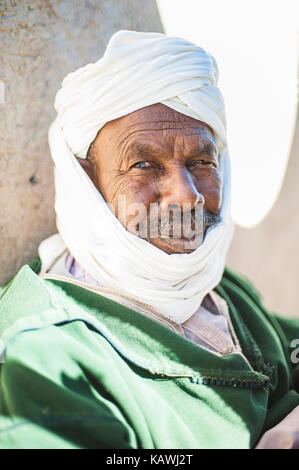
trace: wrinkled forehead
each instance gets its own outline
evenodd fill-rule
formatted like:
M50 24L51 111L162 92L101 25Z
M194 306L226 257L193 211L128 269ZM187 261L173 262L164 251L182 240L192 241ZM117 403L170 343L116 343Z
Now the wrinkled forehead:
M105 124L105 126L98 132L97 139L99 136L116 138L121 145L124 141L145 137L154 136L159 134L162 135L159 131L168 131L167 132L168 137L170 135L183 134L192 137L200 136L216 143L215 133L208 124L176 111L160 103L142 108Z

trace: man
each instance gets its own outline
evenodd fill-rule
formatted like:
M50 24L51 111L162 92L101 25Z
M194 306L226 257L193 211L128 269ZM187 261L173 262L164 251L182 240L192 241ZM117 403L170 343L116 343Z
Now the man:
M299 321L275 317L265 311L258 295L249 282L223 267L231 238L229 155L227 147L223 98L217 86L218 71L215 60L199 47L185 40L160 34L119 31L110 40L103 58L67 76L56 98L57 118L50 128L49 140L55 171L57 225L59 233L40 244L38 259L30 266L25 266L5 289L0 299L1 336L4 350L1 378L1 447L108 448L245 448L274 446L279 447L296 447L298 406L298 368L291 361L290 341L299 337Z

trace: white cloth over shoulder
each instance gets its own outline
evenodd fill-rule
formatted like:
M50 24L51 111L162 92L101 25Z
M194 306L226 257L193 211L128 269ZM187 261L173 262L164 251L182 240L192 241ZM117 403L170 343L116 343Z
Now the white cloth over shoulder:
M104 55L99 61L81 68L66 77L56 97L57 118L50 127L49 140L51 154L55 164L55 175L57 227L61 238L74 257L89 274L103 285L148 304L179 323L183 323L196 311L206 294L220 282L223 273L227 251L231 240L233 229L230 213L230 165L226 139L226 128L224 104L221 93L217 87L218 71L215 59L201 48L187 40L158 33L142 33L130 31L119 31L112 36ZM220 167L224 181L221 213L222 223L208 229L203 244L192 253L169 255L146 241L128 232L113 214L74 156L85 158L89 147L100 129L108 122L141 108L158 102L208 124L215 132L220 155ZM41 252L46 252L47 241L43 241Z

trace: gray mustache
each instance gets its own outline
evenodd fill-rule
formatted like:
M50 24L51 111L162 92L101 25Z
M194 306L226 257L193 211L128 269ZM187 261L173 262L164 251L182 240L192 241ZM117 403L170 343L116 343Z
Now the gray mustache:
M192 211L183 215L181 212L175 213L169 213L165 215L162 215L157 218L151 218L149 217L140 222L138 228L140 236L144 238L166 237L182 238L180 237L191 238L194 236L203 235L208 227L215 226L221 222L221 216L218 214L213 214L204 210L203 210L199 217L197 213L197 219L194 211Z

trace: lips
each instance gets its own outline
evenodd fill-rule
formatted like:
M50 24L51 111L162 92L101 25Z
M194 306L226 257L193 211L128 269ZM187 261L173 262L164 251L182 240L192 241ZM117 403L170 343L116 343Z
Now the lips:
M168 233L162 231L157 233L160 238L166 238L180 240L184 240L189 241L198 236L201 234L199 233L195 233L194 229L186 229L182 228L180 232L178 233L172 229L170 229Z
M159 248L164 250L167 254L183 253L187 253L192 252L198 248L203 242L203 237L195 237L190 239L184 238L173 238L175 237L152 239L148 239L149 242L155 245Z

